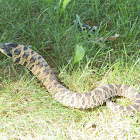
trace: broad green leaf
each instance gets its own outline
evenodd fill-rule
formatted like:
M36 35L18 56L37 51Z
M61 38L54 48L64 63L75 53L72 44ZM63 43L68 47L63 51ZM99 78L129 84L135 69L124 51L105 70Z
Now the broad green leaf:
M79 61L82 60L85 54L85 50L84 50L83 46L82 46L78 44L77 43L75 50L75 54L74 58L73 65Z
M71 0L64 0L63 3L62 10L64 10L65 9L67 5Z

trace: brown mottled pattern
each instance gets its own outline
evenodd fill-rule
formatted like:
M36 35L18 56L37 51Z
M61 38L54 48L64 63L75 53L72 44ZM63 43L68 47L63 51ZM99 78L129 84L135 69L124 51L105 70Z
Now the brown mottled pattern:
M31 49L26 47L25 46L14 43L6 43L4 44L0 44L0 51L6 55L12 58L14 62L23 65L29 69L38 79L42 81L48 91L52 96L55 99L64 105L75 108L84 109L93 108L101 105L105 102L107 103L106 104L113 112L123 114L123 115L134 116L135 114L140 112L140 94L134 89L125 85L110 84L101 86L95 89L88 93L78 93L71 91L63 86L63 85L59 83L51 69L43 57ZM109 99L114 96L123 96L128 98L132 101L131 105L127 106L122 106L112 102Z

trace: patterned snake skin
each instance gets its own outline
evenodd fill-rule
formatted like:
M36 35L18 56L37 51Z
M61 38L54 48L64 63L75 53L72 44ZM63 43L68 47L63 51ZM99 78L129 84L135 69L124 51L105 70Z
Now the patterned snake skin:
M59 83L51 69L43 57L36 52L29 48L15 43L3 43L5 44L0 44L0 51L9 57L10 57L14 60L13 61L26 67L42 82L48 91L52 96L55 99L59 102L66 106L67 106L80 109L84 109L93 108L101 105L105 102L107 103L106 104L113 112L129 116L133 116L138 113L140 112L140 94L134 89L125 85L110 84L101 86L87 93L78 93L71 91L63 86L63 85ZM122 106L112 102L109 99L114 96L123 96L129 98L131 101L131 105L127 106Z

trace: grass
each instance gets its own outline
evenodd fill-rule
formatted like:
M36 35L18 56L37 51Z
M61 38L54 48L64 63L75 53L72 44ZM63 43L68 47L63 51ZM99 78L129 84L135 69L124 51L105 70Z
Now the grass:
M89 0L71 1L63 12L59 6L59 1L55 0L31 0L33 1L18 0L4 1L0 1L0 42L15 42L26 45L31 45L34 50L41 54L55 71L56 74L60 81L71 90L79 92L85 92L90 91L99 85L110 83L125 84L134 88L140 91L140 66L139 59L140 54L139 45L139 30L140 24L138 16L140 3L136 0L128 0L124 1L118 0L109 1L97 0ZM114 140L139 140L140 132L140 116L129 117L119 116L114 114L105 106L99 107L89 110L79 110L66 107L55 101L49 94L39 81L24 67L19 65L15 65L12 60L0 53L0 135L0 139L56 139L60 140L64 139L81 140L107 139ZM93 25L99 26L99 30L90 38L88 38L88 33L82 33L70 23L76 19L76 13L80 16L81 21ZM78 63L73 66L74 52L74 47L80 43L86 51L85 57ZM104 44L100 46L96 40L91 43L92 38L104 37L106 39L100 43ZM108 41L109 37L116 33L119 33L119 38L115 41ZM91 126L87 127L87 124L92 124Z

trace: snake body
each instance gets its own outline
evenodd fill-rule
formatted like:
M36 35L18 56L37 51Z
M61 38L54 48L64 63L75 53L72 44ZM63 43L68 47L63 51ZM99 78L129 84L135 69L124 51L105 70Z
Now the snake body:
M105 102L107 103L106 104L113 112L121 114L130 116L134 116L135 114L140 112L140 94L134 89L125 85L111 84L109 84L98 87L90 92L86 93L77 93L70 90L65 87L60 83L58 81L51 69L43 57L33 50L25 46L17 44L18 43L3 43L5 44L0 44L0 51L9 57L10 57L14 60L13 61L19 64L23 65L29 69L44 85L53 98L64 105L67 106L74 108L83 109L93 108L101 105ZM127 106L122 106L112 102L109 99L114 96L123 96L129 98L131 101L131 105Z

